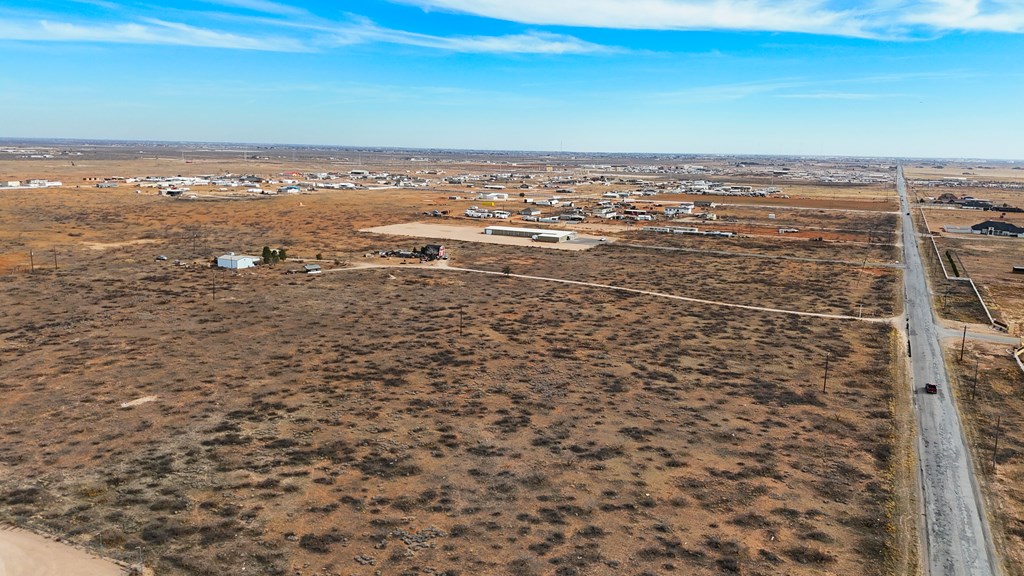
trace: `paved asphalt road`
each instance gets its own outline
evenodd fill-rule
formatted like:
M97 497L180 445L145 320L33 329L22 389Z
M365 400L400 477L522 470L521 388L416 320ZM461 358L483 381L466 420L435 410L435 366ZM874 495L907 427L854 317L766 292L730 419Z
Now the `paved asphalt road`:
M993 576L999 573L980 497L957 411L950 393L950 387L940 345L940 330L934 318L925 272L917 242L915 228L909 214L910 208L901 166L896 177L901 205L905 270L906 308L914 390L914 401L919 427L918 452L921 475L925 521L922 550L930 576ZM926 395L923 389L926 382L938 383L939 395Z

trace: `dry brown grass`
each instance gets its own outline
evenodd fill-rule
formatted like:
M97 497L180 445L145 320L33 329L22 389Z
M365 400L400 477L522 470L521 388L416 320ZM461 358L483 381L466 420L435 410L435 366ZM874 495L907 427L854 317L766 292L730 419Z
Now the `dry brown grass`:
M859 315L863 304L863 316L895 316L895 291L899 280L898 270L859 267L843 264L797 262L689 252L655 251L607 243L587 252L555 253L522 247L477 246L457 252L457 265L500 272L507 265L516 273L627 287L677 295L738 304L833 314ZM834 289L842 284L843 290Z
M1024 240L1018 239L974 238L959 238L945 237L935 240L940 253L944 255L948 252L953 258L961 275L970 277L975 281L994 317L1011 324L1011 333L1022 336L1024 327L1024 275L1011 273L1014 265L1024 265ZM980 316L983 322L988 323L981 311ZM926 248L932 249L929 243ZM966 290L960 287L961 293Z
M219 302L208 301L209 271L161 268L137 252L96 258L62 274L8 277L9 294L20 294L16 313L4 320L4 421L14 423L0 446L4 517L127 551L143 545L149 560L168 573L231 572L244 553L250 572L275 573L304 564L370 573L351 558L370 555L389 574L420 565L462 574L496 571L526 554L539 571L606 573L675 570L716 574L738 563L746 571L816 573L823 569L872 573L885 548L890 388L885 328L745 313L742 319L615 294L436 271L355 271L311 280L265 273L222 277ZM830 392L819 393L824 348L834 351ZM467 336L457 338L457 303L468 308ZM120 403L150 394L160 400L122 410Z
M140 545L148 561L166 574L246 573L437 574L756 574L885 573L894 566L894 497L893 351L889 326L727 310L593 288L421 268L345 271L313 277L283 275L284 266L237 274L152 260L156 254L201 262L221 251L256 252L264 245L287 247L292 254L350 258L369 248L393 247L358 228L411 220L434 197L424 192L335 193L247 202L191 202L85 188L0 195L5 260L21 266L33 248L45 267L48 247L58 246L59 271L7 272L0 295L0 422L0 519L50 530L126 558ZM848 313L863 301L865 315L893 313L894 272L875 271L861 279L859 267L675 254L610 246L572 255L465 243L454 245L455 264L580 279L753 304ZM832 353L828 392L821 392L825 351ZM148 396L158 400L124 408L120 404ZM458 335L460 305L465 313L465 336Z

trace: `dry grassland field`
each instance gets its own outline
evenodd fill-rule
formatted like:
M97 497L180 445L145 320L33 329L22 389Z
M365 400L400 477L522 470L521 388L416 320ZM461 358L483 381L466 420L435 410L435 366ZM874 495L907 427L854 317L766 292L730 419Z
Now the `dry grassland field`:
M773 259L780 256L835 261L860 264L887 264L899 266L902 258L901 252L895 244L881 243L871 243L817 242L789 235L759 236L742 235L724 242L717 238L632 231L618 235L620 244L639 244L653 247L676 248L690 251L712 253L721 252L756 255Z
M1000 220L1024 227L1024 215L989 211L937 208L924 208L923 213L927 219L927 231L935 236L935 243L949 274L973 278L995 318L1009 324L1012 334L1024 336L1024 275L1012 272L1014 266L1024 266L1024 239L983 235L950 233L943 230L945 226L967 227L988 220ZM954 307L943 305L952 319L988 322L983 312L977 305L972 318L959 313L965 308L959 305ZM959 286L949 286L949 291L966 294L968 300L975 295L966 293L963 283L941 281L941 273L936 268L933 286L959 284ZM930 242L925 242L923 246L931 254L925 256L934 261L935 255Z
M943 226L968 227L987 220L1005 221L1018 226L1024 226L1024 213L1004 213L997 210L989 211L956 209L936 207L928 207L924 209L930 230L935 233L943 234ZM1021 199L1024 200L1024 194L1021 194ZM957 235L950 232L951 236Z
M898 283L897 270L860 267L854 265L753 258L720 254L676 251L654 251L643 248L610 244L586 252L550 254L527 248L508 249L484 246L461 251L458 265L500 272L507 265L512 272L631 288L750 306L788 309L826 314L858 315L863 304L863 316L891 317L899 313L895 309L895 289ZM843 284L844 290L835 290L835 284Z
M766 239L656 238L671 250L640 247L650 235L624 231L614 241L580 253L454 240L448 262L406 265L367 255L373 250L420 245L426 241L358 231L365 228L418 221L439 195L429 190L342 191L246 200L185 200L82 186L76 189L0 191L0 308L0 423L0 522L64 537L121 561L140 555L157 574L406 575L905 574L913 569L916 519L908 476L912 469L898 338L887 318L898 314L899 269L874 265L895 258L893 246ZM236 272L209 268L211 258L226 251L259 254L262 246L283 247L299 258L322 253L323 275L284 274L300 265L288 262ZM883 319L875 322L801 316L721 306L519 276L563 279L759 307ZM884 215L864 221L892 236L895 220ZM131 162L90 170L135 174ZM822 226L865 225L828 216ZM26 178L28 168L1 170Z
M935 241L941 255L949 253L957 264L957 271L963 276L968 276L974 280L993 315L1011 324L1016 335L1024 335L1021 331L1024 327L1024 274L1016 274L1012 272L1013 266L1024 266L1024 239L1006 239L985 237L974 239L944 237ZM946 265L948 270L950 266L947 259Z
M1024 180L1007 181L994 181L986 187L962 186L946 186L920 187L915 190L917 197L926 201L939 198L942 194L950 194L959 197L971 197L991 201L996 207L985 215L999 217L1002 213L998 208L1004 205L1020 208L1024 208ZM1007 212L1005 217L1013 217L1015 212ZM997 186L1009 186L1011 189L1002 189Z
M943 178L966 178L978 180L1003 181L1024 181L1024 167L1018 163L993 163L989 165L974 163L967 163L915 164L905 164L905 174L908 179L930 179L939 180Z

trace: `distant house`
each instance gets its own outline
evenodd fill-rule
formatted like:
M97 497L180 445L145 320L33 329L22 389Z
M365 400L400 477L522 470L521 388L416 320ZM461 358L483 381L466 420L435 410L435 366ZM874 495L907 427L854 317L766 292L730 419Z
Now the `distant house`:
M536 216L542 214L541 210L533 207L528 207L518 211L518 215L529 216Z
M508 193L495 192L491 192L478 195L476 199L478 200L495 201L507 201L509 196Z
M1009 236L1024 237L1024 227L1019 227L1011 223L1003 221L996 221L990 220L971 226L972 233L980 234L1002 236Z
M318 274L322 272L321 266L318 264L305 264L303 267L305 274Z
M234 269L241 269L254 267L260 260L260 257L255 256L237 255L233 253L228 253L217 258L217 266L221 268Z
M674 217L680 215L689 215L693 213L694 209L694 204L690 203L684 203L679 205L665 207L664 212L667 217Z
M966 209L987 210L991 210L993 206L992 202L985 200L968 200L961 203L961 207Z

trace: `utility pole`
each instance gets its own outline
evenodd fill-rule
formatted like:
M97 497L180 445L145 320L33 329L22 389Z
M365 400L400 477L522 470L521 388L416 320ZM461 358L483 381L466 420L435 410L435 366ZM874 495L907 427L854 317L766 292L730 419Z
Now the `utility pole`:
M992 470L994 474L996 470L998 445L1001 429L1001 416L997 416L997 425L995 435L995 439L992 457Z
M967 326L965 323L963 333L961 351L960 356L960 360L962 363L964 354L965 348L966 336L967 330Z
M30 267L31 273L34 273L34 252L30 250Z
M57 259L57 252L55 247L54 246L53 251L54 266L55 272L58 268Z
M822 391L823 393L826 391L828 374L829 366L830 351L826 351L825 366L823 385Z
M972 392L972 401L976 396L976 392L978 381L978 361L976 358L976 364L973 383Z
M460 337L463 336L463 312L464 306L460 304L459 309L459 331Z

